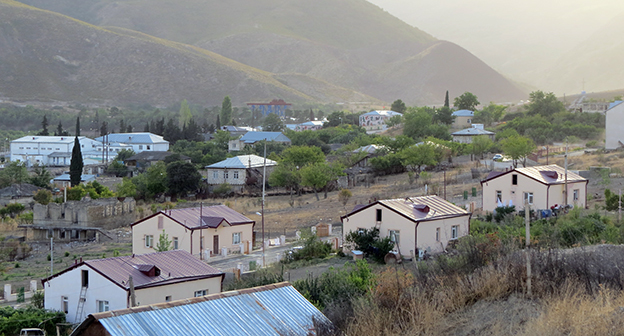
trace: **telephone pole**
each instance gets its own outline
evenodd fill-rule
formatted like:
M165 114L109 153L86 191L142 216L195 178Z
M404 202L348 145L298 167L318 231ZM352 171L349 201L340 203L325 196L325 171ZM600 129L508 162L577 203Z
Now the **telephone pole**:
M524 208L525 212L525 245L526 261L527 283L527 294L530 298L532 294L531 283L531 269L530 238L530 209L528 200L525 200L525 204Z

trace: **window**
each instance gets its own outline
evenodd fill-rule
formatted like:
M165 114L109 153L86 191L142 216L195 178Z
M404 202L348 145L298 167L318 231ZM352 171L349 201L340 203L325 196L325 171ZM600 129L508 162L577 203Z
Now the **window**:
M224 171L224 179L228 179L229 176L229 172L228 171Z
M48 148L48 150L52 150L52 148Z
M496 192L496 202L502 202L502 191L498 190Z
M518 183L518 175L516 174L512 174L512 185L517 185Z
M440 228L436 228L436 242L439 242L440 240Z
M234 171L233 173L233 177L234 179L238 179L239 177L239 173L238 171Z
M88 270L82 270L81 275L81 279L82 287L88 287L89 278L88 275Z
M389 236L392 242L394 242L396 246L397 245L400 243L400 231L398 230L389 230Z
M146 148L148 150L150 150L151 149L149 145L147 145Z
M209 290L198 290L200 291L195 291L194 293L194 297L198 297L207 295L208 291Z
M179 249L178 237L174 237L172 238L173 250L175 250Z
M165 296L165 302L168 302L172 301L172 296Z
M69 310L69 300L67 296L63 296L62 299L62 305L61 303L62 311L66 314L68 314Z
M139 150L142 150L143 149L143 145L139 145Z
M524 200L526 203L527 201L529 205L532 205L533 203L533 193L531 192L525 192L524 195Z
M161 216L159 216L158 219L158 230L162 230L164 226L164 218Z
M31 149L31 147L26 147L26 149Z
M109 301L104 301L98 300L97 303L97 310L98 312L102 312L109 311Z
M471 123L471 119L467 119L467 123Z
M455 225L451 227L451 239L456 239L458 238L459 226L460 225Z
M241 240L241 232L235 232L237 233L233 233L232 240L232 244L240 244Z
M60 148L55 148L55 150L60 150Z
M381 222L382 220L382 209L376 209L376 220L377 222Z
M574 201L578 201L579 199L579 189L575 189L574 191L573 189L573 199Z
M153 248L153 235L146 235L145 238L145 247L148 248Z

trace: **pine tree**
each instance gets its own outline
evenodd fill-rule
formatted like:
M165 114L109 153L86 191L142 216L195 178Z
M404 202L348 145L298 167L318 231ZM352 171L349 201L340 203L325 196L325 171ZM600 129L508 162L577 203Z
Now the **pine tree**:
M133 128L132 125L128 124L126 127L126 133L131 133L133 132Z
M220 120L223 125L227 125L231 124L232 116L232 107L231 100L229 96L226 96L223 101L222 103L221 116L221 120Z
M108 125L106 121L104 121L101 126L100 129L100 136L104 136L104 135L108 134Z
M216 130L220 130L221 128L220 116L218 115L217 114L216 126Z
M125 123L123 119L121 119L120 122L120 129L119 133L126 133L126 128Z
M75 130L75 134L76 136L80 136L81 135L80 132L80 117L77 117L76 122Z
M80 184L82 172L84 167L83 160L81 152L80 143L76 135L75 139L71 157L69 175L70 173L70 182L72 187L76 186L76 185Z
M163 232L159 237L159 241L157 242L155 250L158 252L162 252L169 251L171 247L171 240L169 240L169 235L165 233L164 229Z
M181 102L181 106L179 112L179 126L183 126L189 122L189 121L192 117L192 113L190 108L186 99L185 99Z
M445 107L450 108L449 95L448 89L446 92L444 104Z
M310 109L309 113L310 113L309 115L310 121L314 121L315 120L314 113L312 109Z
M42 131L38 134L44 136L48 136L49 134L49 132L47 128L48 124L47 116L45 114L42 121Z

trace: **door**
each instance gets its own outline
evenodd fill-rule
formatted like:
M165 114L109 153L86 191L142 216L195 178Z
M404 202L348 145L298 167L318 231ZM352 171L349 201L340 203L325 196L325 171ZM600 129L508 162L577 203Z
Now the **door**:
M216 254L220 254L219 245L219 237L218 235L214 235L213 238L213 253Z

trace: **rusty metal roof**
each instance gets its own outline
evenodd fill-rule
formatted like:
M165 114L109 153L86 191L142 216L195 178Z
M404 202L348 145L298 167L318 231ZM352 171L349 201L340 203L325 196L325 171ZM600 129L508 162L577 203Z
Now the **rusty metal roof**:
M216 228L225 221L230 225L251 224L255 224L255 221L252 220L232 209L224 205L215 205L217 206L200 207L176 209L161 211L166 215L176 221L191 229L200 228Z
M512 172L515 172L526 176L544 184L550 185L555 184L565 184L565 168L564 168L554 164L552 165L548 165L520 168L516 168L512 170L494 175L491 173L482 183ZM577 174L569 170L568 169L567 179L568 183L581 182L586 182L588 180Z
M111 336L150 335L156 336L189 335L316 335L314 322L330 327L331 322L293 287L288 282L275 284L229 292L213 294L207 296L107 312L92 314L71 334L75 336L83 335L89 326L97 321Z
M409 219L414 221L433 220L469 215L471 214L464 209L451 203L436 195L412 197L398 199L380 200L361 207L356 206L352 212L342 217L345 218L376 204L381 204Z
M79 266L86 265L119 286L125 289L129 288L128 284L129 276L132 276L135 288L137 289L162 285L198 279L214 277L224 275L221 271L203 262L189 253L183 250L174 250L172 251L152 253L140 255L134 255L84 261L74 265L48 278L42 280L43 283L66 272ZM151 277L142 272L147 268L146 265L157 267L160 271L160 275Z

